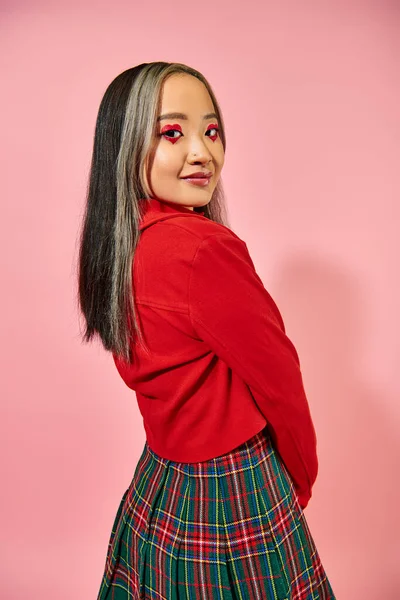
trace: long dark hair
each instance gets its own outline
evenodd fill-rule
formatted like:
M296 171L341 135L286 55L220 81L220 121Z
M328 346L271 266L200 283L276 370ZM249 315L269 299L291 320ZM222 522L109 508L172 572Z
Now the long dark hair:
M190 67L180 63L154 62L140 64L121 73L110 83L101 101L96 122L93 151L89 176L85 209L79 241L78 276L78 306L85 320L85 328L81 339L88 343L95 334L99 336L105 349L129 362L133 361L132 344L137 341L147 351L136 316L132 275L132 263L140 234L139 227L143 211L143 201L152 195L147 189L143 175L147 156L150 156L156 133L156 121L160 108L160 99L163 83L168 76L177 73L186 73L198 78L206 86L218 117L221 140L225 151L226 141L223 120L220 108L210 85L202 74ZM220 179L208 204L203 208L204 216L229 227L222 183Z

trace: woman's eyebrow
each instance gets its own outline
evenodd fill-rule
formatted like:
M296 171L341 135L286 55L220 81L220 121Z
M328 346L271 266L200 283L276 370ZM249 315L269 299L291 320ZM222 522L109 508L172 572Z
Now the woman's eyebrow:
M157 117L157 121L159 121L165 119L175 119L188 120L188 116L186 114L178 112L172 112ZM207 114L203 116L203 120L207 120L211 118L213 118L217 119L217 117L216 113L212 112Z

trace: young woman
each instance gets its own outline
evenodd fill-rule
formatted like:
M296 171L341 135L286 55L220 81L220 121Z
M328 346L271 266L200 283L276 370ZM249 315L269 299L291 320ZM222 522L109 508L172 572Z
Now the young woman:
M221 111L210 84L198 71L180 63L153 62L130 68L112 80L101 102L96 127L86 210L81 235L79 266L79 303L86 322L84 342L97 334L112 356L122 380L135 391L147 438L131 482L120 503L111 534L98 600L181 599L212 600L330 600L335 598L303 514L317 475L316 437L303 385L297 352L287 336L280 312L257 274L245 244L228 225L220 175L224 162L226 139Z

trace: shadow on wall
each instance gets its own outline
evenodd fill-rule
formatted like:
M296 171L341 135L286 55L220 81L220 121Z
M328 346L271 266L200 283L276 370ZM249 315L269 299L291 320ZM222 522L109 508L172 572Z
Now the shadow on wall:
M338 265L313 256L304 255L291 258L277 268L274 279L274 296L284 318L287 334L298 349L305 387L317 432L320 466L320 471L306 516L335 593L342 600L375 600L379 598L394 600L399 598L400 578L398 569L400 529L398 514L400 503L400 485L398 481L400 446L391 412L396 400L388 386L372 384L369 379L377 380L372 359L368 367L364 349L373 346L369 337L368 299L357 276L347 272ZM376 365L385 360L385 348L374 349Z

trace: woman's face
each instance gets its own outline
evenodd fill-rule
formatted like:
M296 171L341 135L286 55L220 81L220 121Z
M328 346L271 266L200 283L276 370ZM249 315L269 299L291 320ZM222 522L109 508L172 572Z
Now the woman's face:
M149 196L179 204L191 209L204 206L209 202L216 186L224 163L224 151L218 129L219 125L209 93L203 83L193 76L186 74L175 74L168 77L163 86L161 98L161 112L157 124L157 137L151 152L152 160L150 171L150 183L144 173L145 181ZM183 178L195 172L206 172L212 174L204 185L197 185Z

